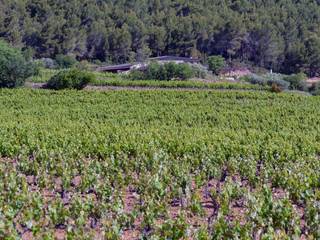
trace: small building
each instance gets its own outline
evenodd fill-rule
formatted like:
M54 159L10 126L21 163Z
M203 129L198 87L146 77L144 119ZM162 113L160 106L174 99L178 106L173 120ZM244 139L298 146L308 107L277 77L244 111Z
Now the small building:
M119 64L121 65L116 65L106 66L100 67L96 69L99 72L105 72L116 73L125 72L131 70L131 69L133 66L133 64Z

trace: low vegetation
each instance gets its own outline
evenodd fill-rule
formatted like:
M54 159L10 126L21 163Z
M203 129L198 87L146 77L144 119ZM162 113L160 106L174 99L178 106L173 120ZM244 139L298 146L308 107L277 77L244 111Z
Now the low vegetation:
M55 62L58 68L70 68L74 66L77 62L77 61L74 57L66 55L58 54L55 58Z
M45 83L49 81L51 77L52 77L60 72L60 70L55 69L41 68L38 74L32 76L27 79L27 81L34 83Z
M92 81L92 85L97 86L108 86L131 87L138 87L161 88L184 88L205 89L209 89L242 90L270 90L270 87L266 86L254 85L247 83L242 83L220 82L212 82L194 81L190 80L182 81L165 81L145 80L141 80L137 81L120 79L106 79L100 78L93 82Z
M317 83L313 84L310 88L311 95L312 94L316 96L320 96L320 83Z
M280 95L264 92L205 92L154 91L86 92L72 91L54 92L45 90L16 89L18 90L0 90L0 200L0 239L32 238L37 239L194 239L198 240L215 239L319 239L320 194L319 190L320 150L319 97L308 97L284 93Z
M239 82L241 83L223 82L219 81L215 82L208 82L193 80L183 80L185 81L177 80L166 81L146 80L132 80L126 76L117 74L108 73L90 72L94 75L94 79L90 80L90 85L97 86L108 86L131 87L139 87L162 88L187 88L210 89L222 89L245 90L268 90L271 88L268 86L255 85L246 83ZM39 74L28 79L28 81L35 83L44 83L48 82L51 77L59 73L61 71L59 70L42 69Z
M212 56L208 58L208 62L209 70L213 72L213 74L218 75L219 75L220 72L226 65L225 59L221 56Z
M291 90L308 91L308 88L306 83L307 77L304 73L297 73L299 74L294 74L288 75L283 77L284 80L290 83L289 89Z
M65 70L61 71L54 75L50 78L46 85L46 88L58 90L65 89L76 89L81 90L91 82L94 82L95 78L95 76L91 73L86 71L82 71L77 69L68 69L70 70Z
M280 74L268 73L269 74L262 75L252 74L245 77L242 79L252 84L255 84L265 86L274 86L272 87L277 88L281 91L289 89L290 85L290 83L284 80L284 76Z
M170 63L160 64L155 62L148 65L145 69L141 70L135 70L131 72L130 73L128 77L133 80L145 80L149 79L160 80L170 80L174 79L181 80L186 80L195 77L195 72L191 65L187 64L182 64Z

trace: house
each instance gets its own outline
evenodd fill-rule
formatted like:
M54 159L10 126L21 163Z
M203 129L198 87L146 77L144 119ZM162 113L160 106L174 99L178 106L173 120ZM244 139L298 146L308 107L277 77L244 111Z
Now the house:
M137 70L145 68L151 62L157 62L161 64L172 62L178 64L186 63L193 64L199 64L201 60L197 59L184 57L168 56L162 56L158 57L150 58L145 62L141 63L129 64L125 64L106 66L100 67L96 69L99 72L105 72L118 73L127 72L133 69Z

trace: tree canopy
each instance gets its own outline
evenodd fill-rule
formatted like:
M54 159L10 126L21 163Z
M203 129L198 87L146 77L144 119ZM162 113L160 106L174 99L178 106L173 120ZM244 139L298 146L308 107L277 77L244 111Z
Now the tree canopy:
M210 55L221 55L228 60L246 62L262 67L285 73L291 73L303 71L310 75L318 75L320 71L320 28L320 6L317 0L217 0L213 1L207 0L77 0L16 0L8 1L0 0L0 37L38 58L46 57L53 58L59 54L70 55L79 59L96 60L120 63L135 61L140 61L149 56L170 55L200 57L204 62Z

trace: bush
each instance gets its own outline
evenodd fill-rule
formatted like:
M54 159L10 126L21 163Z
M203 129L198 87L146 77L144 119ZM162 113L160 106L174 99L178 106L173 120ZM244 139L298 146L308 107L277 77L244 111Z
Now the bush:
M316 96L320 96L320 83L317 83L313 84L309 90L310 91L312 95Z
M62 55L60 54L58 55L57 55L55 60L56 60L57 63L60 68L70 68L76 64L77 62L77 61L74 57L66 55Z
M193 77L205 79L203 78L207 78L206 77L208 73L208 71L200 66L197 66L193 65L192 68L193 73Z
M145 74L146 72L146 78L144 79L151 79L166 80L166 76L167 77L162 68L160 64L156 63L152 63L148 65Z
M85 71L90 71L92 68L92 66L88 61L84 60L83 61L77 62L76 63L74 66L75 68Z
M303 73L297 73L299 74L295 74L289 75L284 77L284 80L290 83L290 85L289 89L291 90L295 90L306 91L308 90L306 82L307 76Z
M184 64L168 63L164 64L154 63L150 63L145 70L137 70L131 71L128 77L133 80L145 80L149 79L160 80L168 80L175 79L186 80L193 77L195 73L192 67L188 64Z
M143 71L137 70L132 70L128 76L128 79L133 80L144 80L146 79L146 75Z
M288 89L290 85L290 83L284 80L283 81L283 76L280 74L273 74L269 73L261 76L254 74L249 75L244 78L244 79L252 84L256 84L264 86L271 86L274 90L279 89L282 91Z
M186 80L192 78L194 76L194 72L190 65L186 64L176 64L175 69L175 71L173 75L169 75L169 77L173 78L177 78L182 80Z
M260 76L256 74L251 74L242 78L244 79L244 80L252 84L263 85L263 86L267 85L267 83L266 79L261 76Z
M283 75L279 74L270 73L265 75L264 76L266 80L268 86L276 85L277 86L283 91L288 89L290 85L290 83L284 80L283 79Z
M212 56L208 58L208 60L209 70L213 72L213 74L218 75L223 68L224 68L226 64L225 59L221 56Z
M35 71L35 65L27 62L20 51L11 47L6 43L0 40L0 87L11 88L22 86L27 78L33 75Z
M49 69L55 69L57 68L57 64L56 61L50 58L40 58L42 59L38 60L43 67Z
M91 73L84 71L83 71L76 69L72 69L70 70L65 70L61 71L57 74L52 77L51 78L48 82L46 86L47 88L52 89L58 90L65 89L78 89L78 90L82 89L89 83L94 81L95 80L95 76Z

